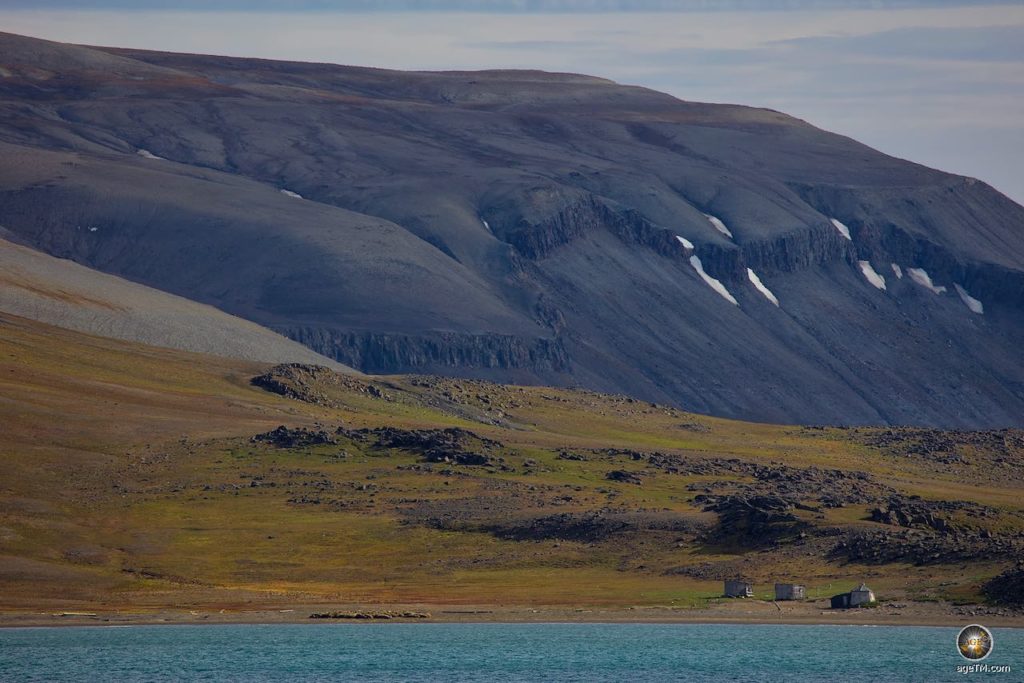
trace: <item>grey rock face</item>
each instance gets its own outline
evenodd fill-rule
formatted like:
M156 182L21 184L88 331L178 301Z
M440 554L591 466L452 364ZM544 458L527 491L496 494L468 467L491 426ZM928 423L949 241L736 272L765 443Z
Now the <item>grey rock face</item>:
M328 356L367 371L436 373L518 382L579 385L729 417L779 422L985 427L1024 426L1024 209L982 183L904 162L772 110L684 102L659 93L584 76L513 71L428 73L77 47L0 34L0 147L0 223L8 239L198 301L273 328Z

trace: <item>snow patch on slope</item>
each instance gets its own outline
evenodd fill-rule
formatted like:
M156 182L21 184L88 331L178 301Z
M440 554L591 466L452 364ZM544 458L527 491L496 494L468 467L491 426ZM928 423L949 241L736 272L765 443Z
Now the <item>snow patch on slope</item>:
M723 221L716 217L709 214L704 214L710 223L721 233L731 239L733 235L729 229L724 223Z
M285 189L281 189L280 192L286 196L298 199L302 199L301 195L295 192Z
M695 249L693 243L681 236L677 235L676 238L678 242L687 249L691 250Z
M762 293L768 300L776 306L779 306L779 302L777 298L760 279L756 273L751 268L747 268L748 277L750 281L758 291Z
M901 267L897 263L892 263L891 266L894 273L898 280L903 278L903 272Z
M880 290L886 290L886 285L884 277L879 274L873 267L869 261L861 260L858 262L861 271L869 283Z
M698 256L692 255L689 260L692 266L703 280L715 291L724 298L733 304L738 305L737 301L720 281L710 275L705 271L701 262Z
M147 150L143 149L139 149L137 152L138 155L144 158L154 160L165 160L164 158L156 155Z
M969 294L961 285L954 283L954 287L964 304L973 312L977 314L984 314L984 308L982 302L969 295Z
M850 241L852 241L851 233L848 227L839 220L834 218L830 218L830 220L833 225L843 237Z
M913 281L937 295L945 293L948 289L944 286L938 286L934 285L929 275L925 270L918 268L908 268L907 273Z

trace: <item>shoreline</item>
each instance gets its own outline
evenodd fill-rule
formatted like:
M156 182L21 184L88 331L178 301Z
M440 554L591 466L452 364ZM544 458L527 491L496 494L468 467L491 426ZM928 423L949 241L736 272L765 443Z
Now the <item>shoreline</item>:
M906 626L960 627L974 622L997 628L1024 628L1024 611L982 606L961 606L931 603L904 603L898 606L884 604L872 609L831 610L815 603L778 604L766 600L704 608L686 609L663 607L608 608L466 606L425 604L396 606L331 606L330 610L339 609L372 615L390 611L413 611L428 614L425 618L382 617L344 618L311 618L311 614L327 611L324 605L300 605L258 609L164 609L140 610L133 608L42 610L0 609L0 628L75 627L106 627L184 625L205 626L230 625L369 624L689 624L742 625Z

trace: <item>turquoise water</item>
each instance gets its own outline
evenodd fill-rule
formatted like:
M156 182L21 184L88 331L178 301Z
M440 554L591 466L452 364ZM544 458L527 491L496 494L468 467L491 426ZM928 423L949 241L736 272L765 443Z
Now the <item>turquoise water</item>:
M956 628L750 625L548 624L318 624L296 625L164 626L0 629L0 680L5 681L516 681L826 681L839 683L968 680L978 675L957 674L956 666L965 663L955 651ZM985 664L1011 665L1012 673L981 676L988 681L1024 681L1024 630L994 629L995 648Z

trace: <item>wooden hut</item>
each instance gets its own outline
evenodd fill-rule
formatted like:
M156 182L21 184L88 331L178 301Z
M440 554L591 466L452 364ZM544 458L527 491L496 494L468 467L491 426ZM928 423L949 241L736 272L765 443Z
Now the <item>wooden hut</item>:
M754 595L752 583L742 578L726 579L724 585L724 593L725 597L753 597Z
M804 585L787 583L775 583L775 600L778 601L804 600L806 597L806 589Z
M844 609L849 608L850 593L843 593L831 597L831 609Z

